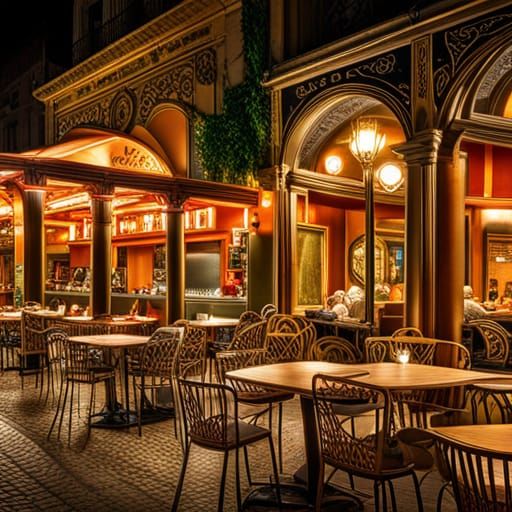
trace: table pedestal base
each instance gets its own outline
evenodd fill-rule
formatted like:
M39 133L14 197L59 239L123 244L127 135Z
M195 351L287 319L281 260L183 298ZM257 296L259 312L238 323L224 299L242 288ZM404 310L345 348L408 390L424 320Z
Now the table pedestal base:
M95 419L96 417L100 418L91 424L91 428L109 428L113 429L122 428L127 428L137 426L137 417L134 411L129 411L128 417L125 409L118 409L114 411L105 410L94 415ZM142 414L142 425L145 425L167 420L174 418L175 414L173 409L163 409L157 408L144 410Z
M315 504L308 495L307 489L304 485L297 484L287 478L283 478L281 482L281 501L282 505L281 510L300 511L311 511L315 510ZM355 512L363 511L364 507L361 501L329 485L324 488L324 496L322 505L320 510L324 512L338 511ZM243 504L243 510L249 512L256 512L272 510L279 510L275 489L269 485L259 487L250 492Z

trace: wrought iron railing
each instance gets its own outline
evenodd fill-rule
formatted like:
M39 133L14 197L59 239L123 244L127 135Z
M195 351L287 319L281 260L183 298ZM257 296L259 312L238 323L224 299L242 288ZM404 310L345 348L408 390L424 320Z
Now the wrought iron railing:
M89 32L83 37L74 43L72 51L73 65L77 64L120 38L170 9L178 4L183 0L150 0L140 1L135 0L130 3L126 9L110 19L99 28Z

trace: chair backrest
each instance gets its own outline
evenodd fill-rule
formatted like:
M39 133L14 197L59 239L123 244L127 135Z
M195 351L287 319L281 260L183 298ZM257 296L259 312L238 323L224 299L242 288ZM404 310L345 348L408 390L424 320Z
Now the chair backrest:
M477 319L469 322L469 324L479 332L484 342L484 361L501 365L506 365L509 359L510 351L510 343L511 335L499 324L491 320Z
M48 358L50 362L60 362L64 361L65 357L65 347L68 340L68 336L67 332L59 328L53 327L46 330L47 343L48 353Z
M316 337L316 331L313 325L309 325L297 332L275 332L269 333L267 329L267 335L265 339L266 359L266 363L275 363L302 360L304 357L305 348Z
M267 304L262 307L260 314L263 319L269 319L270 317L278 312L277 308L278 307L273 304Z
M490 511L507 511L512 510L512 482L511 478L512 470L512 454L501 452L497 453L478 448L432 432L436 439L437 454L441 459L443 465L447 468L452 485L454 495L458 510L463 511L485 512Z
M234 337L241 331L251 325L261 321L262 319L261 315L254 311L249 310L244 312L240 315L239 322L236 327L234 331Z
M368 384L360 384L345 378L318 374L313 377L313 396L318 425L320 440L321 452L324 462L338 468L348 470L354 470L364 474L378 474L384 467L384 451L387 445L388 435L391 423L391 412L389 391ZM352 429L350 416L341 416L337 407L341 404L349 404L356 403L374 404L376 406L365 415L365 422L366 428L358 428ZM369 419L371 429L368 431ZM359 417L354 417L355 422Z
M260 349L264 347L267 325L267 320L261 320L254 323L248 324L242 330L236 330L233 339L229 345L228 350Z
M325 336L315 340L309 347L306 352L306 359L310 360L327 361L341 363L358 363L362 359L358 349L350 342L344 338L335 336Z
M207 383L179 378L178 386L181 408L183 416L186 437L199 445L218 449L225 447L234 441L237 445L239 440L238 423L232 419L238 417L237 402L234 390L225 384ZM228 427L231 423L235 426L235 439L229 439L228 434Z
M391 337L401 337L406 336L419 337L423 337L423 335L420 329L413 327L403 327L396 329L391 335Z
M26 355L29 354L38 354L46 353L47 347L46 336L43 332L45 328L44 317L28 311L22 311L21 326L21 353Z
M65 367L65 374L67 379L81 381L89 381L92 377L93 370L105 365L104 360L104 355L102 349L92 348L89 344L75 342L68 339L64 341Z
M205 329L191 326L185 323L183 337L178 346L174 361L174 376L179 377L204 376L206 367L207 334Z
M267 330L267 334L288 334L297 333L301 331L305 326L303 321L303 318L285 314L273 314L268 320Z
M216 354L216 369L219 382L223 383L227 383L233 388L240 392L247 392L256 393L264 391L264 387L248 383L242 381L226 379L226 373L232 371L258 365L263 364L265 360L265 349L256 349L254 350L231 350L221 351Z
M153 333L147 343L143 348L140 360L140 370L146 376L152 376L172 379L174 368L174 361L180 342L182 341L185 329L184 327L161 327Z

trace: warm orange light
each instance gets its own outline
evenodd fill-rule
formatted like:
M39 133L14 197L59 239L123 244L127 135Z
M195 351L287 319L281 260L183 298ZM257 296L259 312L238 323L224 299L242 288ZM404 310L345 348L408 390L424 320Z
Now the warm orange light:
M376 175L377 179L382 187L385 191L390 193L394 192L399 189L402 184L404 180L404 175L402 167L393 162L389 162L384 164L377 170Z
M264 191L262 194L261 202L261 206L264 208L269 208L272 204L272 195L270 191Z
M327 173L333 175L338 175L342 170L343 165L342 160L339 156L333 155L329 156L325 159L325 168Z

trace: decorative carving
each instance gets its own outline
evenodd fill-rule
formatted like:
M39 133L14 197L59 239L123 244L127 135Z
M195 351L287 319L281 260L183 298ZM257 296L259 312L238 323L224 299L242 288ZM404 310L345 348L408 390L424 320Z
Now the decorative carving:
M410 105L410 88L408 84L402 82L396 85L385 78L381 78L398 71L397 60L396 56L392 53L379 57L374 60L349 69L346 74L347 79L355 78L359 76L371 79L375 81L382 82L393 89L399 94L406 105Z
M378 101L368 97L359 96L350 98L344 101L338 106L328 112L314 124L310 130L306 135L300 152L299 161L299 168L308 169L313 165L313 160L318 150L323 143L332 133L337 128L349 119L378 104Z
M111 155L111 162L113 167L122 168L131 168L137 170L155 171L161 167L153 156L148 153L134 147L125 146L122 154L118 155Z
M133 92L129 89L124 89L116 94L110 106L110 125L111 127L120 131L128 131L132 126L134 121L136 108L136 98Z
M38 186L42 186L46 185L46 176L33 168L24 170L24 184L30 187Z
M56 122L57 126L56 128L57 139L60 139L64 135L72 128L82 125L90 125L100 127L108 127L109 125L111 97L104 99L73 112L65 116L58 117Z
M192 62L190 61L183 65L161 74L153 78L144 85L139 95L139 99L140 105L138 114L141 121L145 121L156 104L174 97L186 102L191 103L193 99L193 80L194 78Z
M217 68L216 57L216 53L214 48L208 48L197 55L195 59L196 77L199 83L203 85L210 85L214 83L216 79Z
M115 187L113 183L106 181L96 182L91 184L87 187L88 191L91 195L92 198L107 200L111 200L114 194Z
M422 39L424 40L419 41L416 48L416 57L417 55L416 64L416 80L417 92L418 98L426 99L427 95L427 90L428 78L427 74L428 52L427 39Z
M443 33L443 40L444 50L447 52L449 61L441 65L434 73L435 91L438 98L442 96L446 90L449 82L455 75L461 65L466 59L475 47L479 47L484 39L494 35L510 27L512 20L512 14L504 14L496 15L481 19L469 24L463 25ZM442 61L447 59L437 59Z
M512 69L512 47L511 47L503 53L494 63L487 73L478 90L477 95L477 99L489 98L494 88L499 81L506 73Z
M175 189L171 191L164 195L164 199L167 205L166 210L167 213L184 213L184 205L188 197L180 190L176 187Z

